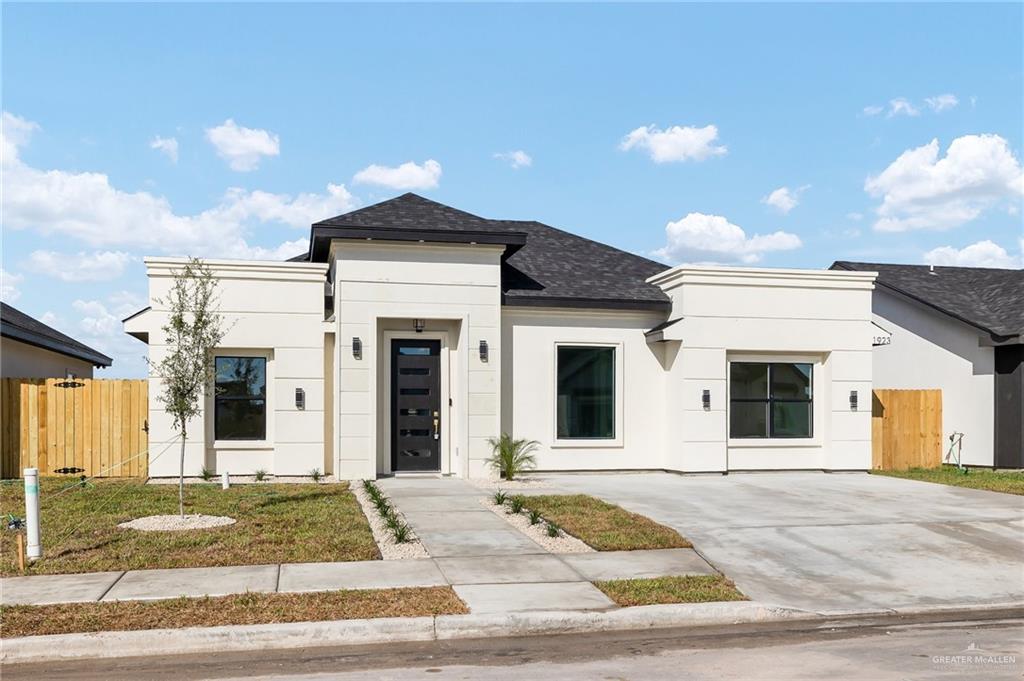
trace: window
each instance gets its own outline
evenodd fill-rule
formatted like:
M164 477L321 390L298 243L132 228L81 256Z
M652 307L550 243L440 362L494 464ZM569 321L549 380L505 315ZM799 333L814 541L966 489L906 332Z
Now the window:
M812 365L808 363L770 363L732 362L730 366L730 438L812 438Z
M615 347L557 346L557 436L561 439L614 439L616 414L615 403Z
M214 440L265 440L266 434L266 357L224 357L220 356L215 358L214 422Z

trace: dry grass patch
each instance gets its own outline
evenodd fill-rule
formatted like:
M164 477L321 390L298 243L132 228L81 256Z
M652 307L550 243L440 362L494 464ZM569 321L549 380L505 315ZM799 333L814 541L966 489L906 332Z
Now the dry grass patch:
M871 471L874 474L935 483L1019 495L1024 495L1024 471L997 471L982 469L967 469L966 473L961 471L955 466L946 465L939 468L928 469L918 468L902 471Z
M644 516L629 512L617 506L588 495L540 495L536 496L519 496L525 508L539 512L545 520L552 522L567 532L599 551L686 548L693 546L674 530L659 524Z
M731 581L720 575L694 575L688 576L601 581L593 583L619 606L631 606L680 603L694 603L749 600L735 586Z
M311 593L250 593L214 598L183 598L155 601L120 601L105 603L82 603L36 606L0 606L3 638L53 634L261 624L391 617L411 617L447 614L466 614L469 610L450 587L426 587L371 590L347 590Z
M145 516L177 513L177 487L172 485L147 485L137 480L101 480L82 488L64 479L44 478L41 482L40 501L44 558L31 566L27 574L79 573L96 571L306 562L371 560L381 558L368 524L347 484L242 484L223 491L218 484L198 484L186 486L186 512L228 516L237 520L234 525L194 531L148 532L117 528L118 523ZM6 514L24 515L23 485L20 481L6 481L0 488L0 509ZM0 530L0 574L16 574L16 545L13 531Z

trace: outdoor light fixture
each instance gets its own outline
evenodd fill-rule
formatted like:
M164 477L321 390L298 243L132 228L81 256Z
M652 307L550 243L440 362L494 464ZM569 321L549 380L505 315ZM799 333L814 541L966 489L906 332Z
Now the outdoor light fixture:
M850 408L851 411L858 411L858 391L851 389L849 398Z
M705 411L710 411L711 407L711 397L709 389L702 389L702 406Z
M358 360L362 359L362 345L361 341L359 337L352 337L352 353L354 358Z
M295 388L295 405L298 410L305 410L305 394L303 388Z
M488 344L486 340L480 340L479 345L479 353L480 361L485 363L488 362L489 352Z
M416 333L422 333L424 329L425 323L423 319L414 319L413 322L414 329Z

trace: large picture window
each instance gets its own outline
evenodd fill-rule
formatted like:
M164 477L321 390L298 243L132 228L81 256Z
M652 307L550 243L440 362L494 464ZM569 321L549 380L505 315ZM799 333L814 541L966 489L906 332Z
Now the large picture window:
M559 439L614 439L616 415L615 400L615 347L557 346L557 435Z
M217 356L215 360L214 427L215 440L266 440L266 357L239 357Z
M732 362L730 366L730 438L812 438L813 411L812 363L774 363Z

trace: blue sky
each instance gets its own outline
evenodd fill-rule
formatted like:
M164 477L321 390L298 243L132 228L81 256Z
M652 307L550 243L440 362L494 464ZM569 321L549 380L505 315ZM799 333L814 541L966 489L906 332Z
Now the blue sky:
M119 319L146 303L142 255L179 254L225 257L277 257L302 251L310 222L410 190L472 212L495 218L534 219L670 263L693 262L826 268L835 259L1021 267L1023 5L244 5L25 5L3 4L3 291L6 301L115 357L112 376L144 374L143 345L122 334Z

